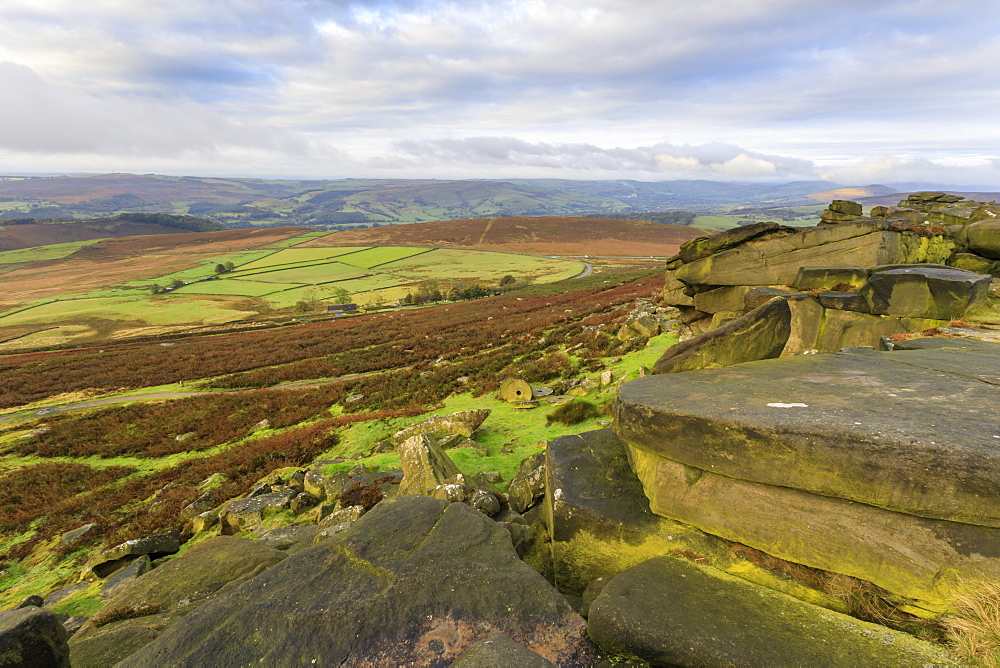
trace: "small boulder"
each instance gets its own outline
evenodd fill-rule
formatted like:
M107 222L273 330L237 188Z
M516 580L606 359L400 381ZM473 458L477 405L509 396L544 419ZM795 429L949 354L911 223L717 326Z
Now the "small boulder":
M67 633L57 616L49 611L33 606L0 612L0 666L37 666L69 668L70 663Z
M99 551L88 563L85 567L85 573L89 571L99 578L104 578L142 555L148 555L152 559L176 553L180 547L180 536L178 531L171 530L165 532L127 541L113 547Z
M510 504L518 513L523 513L540 503L545 493L545 452L539 452L521 461L518 471L508 486Z
M108 599L125 586L151 570L151 562L148 555L142 555L127 566L117 571L108 577L101 589L101 596Z
M96 527L96 523L90 523L64 533L60 536L60 545L67 548L71 548L83 542L86 538Z
M461 473L457 467L438 445L433 437L427 434L421 434L410 438L398 446L397 450L403 470L403 480L399 490L400 495L414 494L425 495L448 478Z
M218 511L223 534L231 535L260 524L263 520L263 512L268 509L288 509L293 498L298 495L296 491L290 489L282 492L271 492L249 498L237 499L228 502Z

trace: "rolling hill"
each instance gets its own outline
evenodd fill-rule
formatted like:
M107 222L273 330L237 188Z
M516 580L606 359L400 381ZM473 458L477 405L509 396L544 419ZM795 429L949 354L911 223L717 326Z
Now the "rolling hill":
M552 255L670 256L676 253L681 243L706 233L697 228L635 220L596 218L543 216L539 217L505 217L437 222L340 231L323 238L311 241L304 245L350 244L383 245L425 245L511 251Z

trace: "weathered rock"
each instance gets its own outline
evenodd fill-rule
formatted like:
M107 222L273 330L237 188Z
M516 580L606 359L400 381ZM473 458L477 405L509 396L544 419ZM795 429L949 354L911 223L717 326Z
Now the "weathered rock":
M787 301L777 298L718 328L673 346L655 363L653 370L654 374L673 373L695 369L727 366L748 361L778 357L784 348L791 332L791 314Z
M540 569L544 565L537 559L550 558L551 577L562 592L579 596L594 579L613 575L652 557L687 549L703 555L726 552L727 548L717 539L689 526L653 514L639 481L629 466L624 445L610 430L602 429L581 434L560 437L550 442L545 454L548 491L541 512L550 542L541 544L538 554L526 554L525 559Z
M747 286L729 286L698 293L694 296L694 306L699 311L713 314L726 311L743 311L745 306L744 300L747 293L751 288Z
M394 434L390 440L397 446L412 437L421 434L429 434L437 439L450 435L458 435L469 438L488 417L491 413L491 409L476 409L453 413L445 416L435 416L423 422L413 425ZM531 394L529 393L524 399L531 399Z
M509 402L517 402L530 400L532 396L532 390L529 384L521 379L513 378L507 378L501 384L499 392L499 398L504 401Z
M972 252L995 260L1000 259L1000 220L992 219L974 223L969 226L966 231L967 245Z
M868 346L877 346L881 337L902 333L917 333L947 323L941 320L873 315L855 311L828 309L823 312L823 317L814 348L822 352L834 352L847 347Z
M60 536L60 544L66 547L72 547L81 543L86 539L87 535L91 533L96 526L96 523L90 523L64 533Z
M853 290L859 288L868 280L868 272L865 267L843 266L804 267L799 268L797 275L793 283L794 287L799 290L831 290L840 285L851 285ZM838 291L849 291L842 289Z
M746 244L681 266L674 275L688 285L736 286L743 285L766 286L792 284L801 266L832 266L844 264L845 260L856 266L868 266L904 262L938 262L950 256L955 242L942 238L930 239L890 229L890 221L878 219L860 219L856 221L798 231L785 237Z
M451 668L483 668L497 666L505 666L523 668L555 668L555 664L538 654L515 642L503 634L497 634L472 644L451 664Z
M186 506L182 509L180 514L181 518L186 520L191 519L197 515L210 510L219 504L214 492L210 490L202 494L191 503Z
M280 550L286 550L290 547L298 543L310 540L315 537L318 531L318 526L314 525L309 525L305 526L295 526L281 527L269 530L261 534L257 542L264 545Z
M794 228L781 226L772 222L760 222L725 230L713 236L693 239L682 244L677 257L685 264L741 245L750 241L767 239L784 236L792 233Z
M351 477L347 472L339 471L326 476L323 484L325 492L325 498L334 501L339 498L344 488Z
M303 479L303 489L317 498L318 502L321 502L327 498L327 494L325 485L326 479L322 473L316 470L309 470L305 475Z
M100 551L92 557L84 568L84 572L91 572L99 578L104 578L141 555L148 555L152 559L170 554L176 553L180 547L179 532L175 530L127 541L111 548Z
M128 658L130 667L212 662L223 665L270 664L307 665L314 661L326 665L447 665L474 643L500 632L558 665L584 665L593 661L593 649L585 634L583 621L539 574L518 559L503 528L469 507L422 497L403 497L384 501L339 536L297 553L251 581L199 608L168 629L157 640ZM267 642L259 642L261 629L267 629Z
M944 649L911 636L812 605L709 568L702 567L671 557L659 557L634 567L612 578L589 607L588 632L600 649L661 665L776 666L836 665L873 666L958 665Z
M499 513L501 509L500 503L496 495L489 491L482 489L476 489L473 493L468 502L469 506L481 512L485 515L491 517Z
M106 604L106 608L148 605L159 605L159 614L112 623L96 628L87 622L70 641L74 666L112 665L157 637L162 630L221 591L227 591L285 559L285 553L250 539L231 536L219 536L209 538L122 588Z
M828 291L819 293L818 301L824 308L829 309L853 311L863 313L869 313L870 306L861 292L855 291L842 291L834 292Z
M205 531L217 524L219 520L219 515L218 510L213 509L197 515L191 518L191 532L195 534Z
M545 495L545 452L539 452L521 461L518 471L508 486L510 504L517 512L522 513L537 505Z
M1000 387L983 370L1000 368L1000 345L976 342L977 349L879 352L803 356L636 380L620 388L614 427L629 447L631 459L656 512L795 562L862 578L931 607L941 605L958 577L1000 577L1000 454L994 438L1000 431L995 405L1000 401ZM955 397L961 397L962 411L955 411Z
M996 261L971 253L956 253L948 263L958 269L961 269L979 274L990 274L994 275L1000 273L1000 261Z
M403 481L400 487L400 494L426 494L448 478L461 472L437 444L433 438L426 434L420 434L409 439L396 448L403 470Z
M284 491L266 493L248 498L232 500L223 505L219 511L219 516L223 534L231 535L258 525L263 521L264 512L269 509L289 509L292 500L297 494L296 490L289 489Z
M44 598L38 595L30 595L18 603L14 609L20 609L30 607L42 607L44 604Z
M766 303L775 297L787 297L804 294L789 289L768 287L750 287L744 295L743 312L750 311Z
M615 430L627 443L693 466L749 480L804 489L923 516L1000 527L1000 452L992 435L1000 433L1000 419L994 409L1000 402L1000 386L984 381L983 370L1000 367L1000 345L977 341L977 349L880 352L805 356L633 380L620 388L615 409ZM768 406L769 402L798 403L808 399L808 411ZM963 396L961 412L955 411L955 396ZM843 419L849 405L851 420Z
M938 268L912 267L874 272L861 290L873 314L889 315L949 320L962 317L969 309L985 302L992 277L952 268Z
M0 612L0 666L28 666L69 668L70 662L67 641L68 635L57 616L51 612L34 606Z
M118 591L138 578L151 570L151 562L148 555L142 555L127 566L110 575L101 588L101 596L105 598L111 597Z
M311 493L303 491L295 495L289 503L289 508L292 512L297 514L314 507L319 504L320 500Z

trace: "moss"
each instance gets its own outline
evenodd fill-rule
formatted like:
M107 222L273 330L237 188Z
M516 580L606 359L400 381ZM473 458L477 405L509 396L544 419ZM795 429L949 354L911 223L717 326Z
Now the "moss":
M94 583L88 588L70 595L56 603L51 609L53 613L75 616L90 616L97 612L103 605L103 600L99 595L101 583Z

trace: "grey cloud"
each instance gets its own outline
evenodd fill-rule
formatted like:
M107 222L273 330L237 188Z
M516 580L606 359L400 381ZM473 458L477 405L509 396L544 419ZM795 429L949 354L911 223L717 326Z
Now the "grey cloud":
M512 137L473 137L464 139L446 139L400 142L395 145L400 152L412 159L450 165L464 164L475 165L537 167L554 170L656 174L673 177L714 177L740 179L772 179L809 177L815 174L815 166L806 160L756 153L733 145L721 143L682 146L665 143L635 148L603 148L590 144L567 144L533 143Z
M208 153L232 146L250 146L296 153L308 153L308 144L273 128L246 126L232 121L205 107L183 98L153 99L123 95L92 95L48 83L26 66L0 62L0 87L4 90L7 103L0 107L0 147L14 151L52 153L102 152L141 155L153 154L171 156L185 152Z

